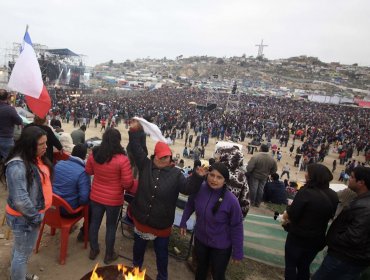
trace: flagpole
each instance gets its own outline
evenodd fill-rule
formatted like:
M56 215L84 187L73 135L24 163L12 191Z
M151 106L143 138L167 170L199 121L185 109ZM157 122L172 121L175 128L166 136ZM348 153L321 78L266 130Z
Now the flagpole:
M26 28L25 34L26 33L28 32L29 25L27 23Z

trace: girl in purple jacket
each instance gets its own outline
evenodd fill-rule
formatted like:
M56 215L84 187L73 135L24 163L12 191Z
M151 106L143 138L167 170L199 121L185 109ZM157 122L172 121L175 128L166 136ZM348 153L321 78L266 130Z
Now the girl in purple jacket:
M186 222L195 210L197 221L195 235L195 253L197 261L196 280L205 280L210 266L212 276L214 280L221 280L225 279L225 272L231 256L233 262L238 262L243 259L243 218L241 209L237 199L227 188L225 183L229 180L229 172L226 166L222 163L214 163L210 168L206 181L204 181L199 191L196 195L190 196L183 214L180 226L182 235L186 235Z

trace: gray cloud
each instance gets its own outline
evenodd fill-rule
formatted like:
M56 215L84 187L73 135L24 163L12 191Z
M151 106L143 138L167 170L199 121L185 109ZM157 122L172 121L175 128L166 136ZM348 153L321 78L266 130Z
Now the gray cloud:
M100 1L74 0L76 1L47 0L21 1L1 1L0 6L0 49L10 46L12 42L21 42L26 24L30 25L30 33L33 41L54 48L67 47L74 51L88 56L88 64L92 65L110 60L119 61L141 57L164 57L173 58L181 53L185 56L200 55L228 56L245 54L254 56L258 53L256 45L263 38L268 46L265 50L265 56L270 59L283 58L304 54L318 57L325 62L336 61L347 64L358 63L362 65L370 65L370 58L368 48L370 41L368 30L370 26L370 2L366 0L302 0L298 1L290 0L233 0L229 1L213 0L201 0L171 1L167 0L147 1L108 0Z

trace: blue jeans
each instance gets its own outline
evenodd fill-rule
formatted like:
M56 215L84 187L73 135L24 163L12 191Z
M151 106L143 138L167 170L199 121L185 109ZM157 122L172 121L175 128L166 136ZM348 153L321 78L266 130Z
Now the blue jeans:
M0 160L5 160L7 157L10 151L14 145L14 139L12 138L8 138L0 137Z
M106 248L106 253L105 251L106 256L111 256L114 252L114 248L116 232L116 226L121 206L108 206L92 201L90 202L91 214L91 219L89 228L89 232L90 248L95 251L99 250L98 237L100 227L105 211L106 213L106 234L105 238Z
M14 242L12 251L11 264L11 280L24 280L26 276L27 270L27 262L32 252L35 245L39 230L39 226L35 227L29 225L24 217L18 217L7 214L6 213L7 223L12 230L14 237Z
M338 259L328 254L324 259L320 267L315 273L312 278L312 280L324 280L328 279L329 280L333 279L338 280L356 280L360 279L361 272L365 270L368 266L356 266L347 262Z
M156 256L156 261L158 274L156 280L168 280L168 274L167 270L168 264L168 253L169 237L158 237L153 241L154 245L154 248ZM143 264L144 260L144 256L147 244L148 241L143 239L135 233L133 251L133 266L141 268Z
M265 183L266 185L267 178L263 180L257 179L252 176L249 181L250 185L250 194L251 202L252 206L257 206L257 207L261 204L263 196L264 189Z
M319 251L318 249L314 248L304 247L292 238L290 238L289 233L286 240L285 249L285 280L310 280L310 265ZM334 278L330 280L334 280Z

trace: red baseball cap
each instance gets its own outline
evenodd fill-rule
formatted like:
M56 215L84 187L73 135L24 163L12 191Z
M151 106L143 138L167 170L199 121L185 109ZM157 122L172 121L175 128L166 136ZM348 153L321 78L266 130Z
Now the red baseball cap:
M154 152L155 156L159 159L166 156L171 156L172 154L172 153L169 147L166 143L162 142L157 142L155 148Z

